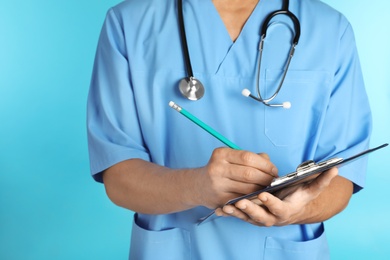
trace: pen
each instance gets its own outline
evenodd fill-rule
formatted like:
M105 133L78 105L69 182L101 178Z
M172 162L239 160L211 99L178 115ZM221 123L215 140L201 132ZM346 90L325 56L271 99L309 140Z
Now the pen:
M196 124L215 137L229 147L233 149L240 150L241 150L239 147L226 138L209 126L184 109L176 104L172 101L170 101L168 105L183 115Z

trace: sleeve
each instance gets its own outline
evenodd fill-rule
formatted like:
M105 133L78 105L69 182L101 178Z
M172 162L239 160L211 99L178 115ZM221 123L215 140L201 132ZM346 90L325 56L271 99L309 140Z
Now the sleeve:
M326 113L325 119L322 126L320 139L316 151L316 158L323 158L336 157L347 158L356 154L364 150L368 149L372 126L372 121L371 112L364 84L359 60L353 31L349 23L348 24L340 39L339 49L335 51L336 60L335 71L333 82L333 89ZM364 187L367 162L367 157L353 162L344 166L339 169L339 175L351 180L354 184L354 192L358 191Z
M125 40L122 26L113 9L109 9L100 36L96 53L92 76L87 103L87 131L91 173L96 181L102 182L101 172L113 165L119 162L132 158L140 158L145 160L149 160L148 152L144 145L135 104L132 86Z

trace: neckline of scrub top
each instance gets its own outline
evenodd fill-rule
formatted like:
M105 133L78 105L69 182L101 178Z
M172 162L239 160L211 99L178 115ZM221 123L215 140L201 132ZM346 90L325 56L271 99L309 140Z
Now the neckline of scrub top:
M259 1L244 25L237 39L233 42L223 21L216 8L211 0L183 0L183 6L184 20L191 61L194 72L198 71L217 74L222 66L224 66L224 61L237 49L244 48L248 48L245 39L254 36L246 34L256 32L256 36L260 38L259 34L261 25L261 15L260 10L263 10L264 0ZM256 40L256 45L259 43Z
M263 3L264 0L263 1L259 1L258 2L254 7L248 18L245 22L242 29L239 34L235 41L232 40L225 24L215 5L212 2L212 0L210 1L208 1L212 6L214 10L214 11L218 17L220 22L219 22L225 30L221 30L225 32L226 36L230 41L230 43L232 46L241 38L243 38L241 36L245 35L246 28L250 26L248 25L252 22L250 21L256 18L253 17L256 15L255 13L258 8L258 7L260 4L260 2Z

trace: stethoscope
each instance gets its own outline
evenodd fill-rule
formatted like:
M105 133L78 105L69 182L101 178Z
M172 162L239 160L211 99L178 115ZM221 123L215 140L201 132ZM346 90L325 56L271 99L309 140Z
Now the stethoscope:
M255 100L260 102L269 107L276 107L291 108L291 103L287 101L280 104L271 104L269 103L277 96L281 89L287 74L288 70L290 64L300 37L300 23L296 16L288 10L289 4L289 0L283 0L283 4L282 9L273 12L267 16L262 25L261 34L261 39L259 45L259 52L260 50L258 61L256 82L257 96L252 95L248 89L243 89L242 94L247 97L250 97ZM278 87L275 92L271 97L265 99L261 96L259 83L260 79L261 61L264 47L264 43L266 36L268 27L271 19L278 15L286 15L291 19L294 25L295 34L293 39L291 48L289 54L281 80ZM187 72L187 76L179 81L179 90L183 96L190 100L198 100L203 97L205 90L203 85L199 79L194 77L188 47L185 30L183 14L182 0L178 0L178 14L180 34L181 42L183 50L184 59Z

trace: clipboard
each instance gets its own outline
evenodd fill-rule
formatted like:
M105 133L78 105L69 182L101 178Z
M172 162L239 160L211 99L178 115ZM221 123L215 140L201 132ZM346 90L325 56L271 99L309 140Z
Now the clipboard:
M288 174L278 178L275 178L270 185L264 188L248 194L232 199L226 202L224 206L234 204L239 201L243 199L247 199L256 202L258 195L263 192L268 192L273 194L285 188L294 186L295 185L309 182L314 179L320 174L334 167L338 168L342 166L350 163L361 158L370 153L388 146L388 142L377 147L369 149L350 157L345 159L337 157L332 158L327 160L321 161L317 163L312 160L307 161L300 164L294 172ZM200 224L207 220L209 217L213 215L215 211L213 211L205 217L200 219L198 224Z

